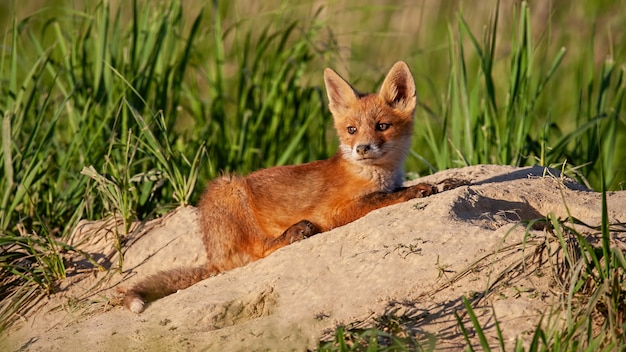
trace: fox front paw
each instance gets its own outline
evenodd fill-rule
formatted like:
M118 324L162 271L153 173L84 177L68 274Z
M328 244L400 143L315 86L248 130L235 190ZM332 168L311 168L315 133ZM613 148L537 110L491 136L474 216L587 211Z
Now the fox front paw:
M409 199L426 197L437 193L438 191L436 186L428 183L420 183L410 187L405 190Z
M454 178L449 178L443 180L438 183L438 185L440 185L442 191L446 191L462 186L471 184L469 180Z

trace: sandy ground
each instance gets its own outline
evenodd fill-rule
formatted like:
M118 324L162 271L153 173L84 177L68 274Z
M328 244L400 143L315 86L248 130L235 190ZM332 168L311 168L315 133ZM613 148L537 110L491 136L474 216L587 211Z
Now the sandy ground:
M444 171L412 182L437 182L450 177L468 179L472 184L428 197L380 209L352 223L283 248L262 260L208 279L149 305L144 313L136 315L120 306L119 288L129 286L150 273L172 267L194 265L204 261L204 253L197 225L197 211L194 207L181 208L160 219L136 225L124 248L123 272L95 270L89 262L75 258L73 269L58 293L39 302L37 307L19 319L2 339L0 349L14 351L97 351L296 350L315 349L320 339L330 337L337 326L348 324L357 327L368 327L381 317L401 321L404 328L420 339L435 338L437 350L459 350L466 346L453 312L458 311L471 331L468 315L464 314L462 297L469 297L490 341L495 344L494 310L507 343L530 335L542 315L548 315L558 307L555 303L562 290L551 273L550 256L535 256L537 247L552 243L549 232L539 223L526 233L526 226L514 226L522 220L544 218L551 213L564 220L569 214L590 225L599 225L601 217L601 195L541 167L523 168L484 165ZM116 251L111 248L113 225L105 222L82 222L72 241L106 268L116 267L120 261ZM610 222L626 222L626 191L608 193L609 217ZM625 238L613 237L614 244L623 248ZM581 227L583 235L593 236L597 231Z

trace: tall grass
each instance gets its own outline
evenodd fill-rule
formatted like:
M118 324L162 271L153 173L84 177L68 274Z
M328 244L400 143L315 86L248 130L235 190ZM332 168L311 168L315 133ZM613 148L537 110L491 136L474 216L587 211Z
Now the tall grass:
M318 8L314 3L213 1L200 5L179 1L55 1L21 15L19 2L3 3L0 62L0 113L2 120L0 162L0 319L4 324L37 293L50 293L65 276L64 253L76 250L63 243L81 218L116 217L123 226L113 246L121 250L132 221L157 216L174 206L192 203L205 182L223 171L247 173L261 167L309 161L329 156L336 150L321 86L321 70L326 64L351 75L359 90L374 90L393 61L404 58L413 69L420 92L413 157L408 163L409 170L425 173L457 166L480 163L566 165L577 176L599 189L601 170L606 174L609 189L618 189L626 177L623 161L625 154L623 51L618 43L609 43L614 56L597 64L595 42L560 49L568 30L545 29L537 33L528 7L492 4L463 9L456 5L428 7L426 2L369 6L340 0ZM607 4L593 8L598 18L606 19L614 8ZM567 23L555 8L554 27ZM481 22L467 18L487 19L485 30L481 33ZM612 15L618 26L626 21ZM416 17L398 21L407 13Z
M319 87L300 85L302 74L318 52L311 39L318 29L313 25L304 27L281 15L257 32L255 23L240 23L222 29L221 17L224 11L217 4L192 16L189 25L179 1L157 4L144 11L145 3L133 0L128 8L112 9L108 0L95 3L85 2L85 9L74 9L68 6L44 8L23 19L14 18L11 27L6 31L0 65L1 76L8 79L1 85L0 102L3 118L0 236L2 326L23 303L23 287L40 286L45 293L53 292L57 281L65 277L63 253L74 249L62 243L81 218L117 217L123 226L113 247L120 249L132 221L164 212L173 205L185 205L192 201L199 180L211 179L222 170L247 171L276 164L302 162L327 156L330 150L325 131L328 117Z
M506 20L513 23L511 37L507 44L498 35L500 12L497 4L484 30L482 42L470 28L463 15L459 13L457 27L449 26L448 33L450 72L446 96L434 106L425 105L425 109L417 113L425 123L419 127L417 134L421 144L429 147L422 153L416 152L417 158L427 164L431 171L461 166L488 163L516 165L530 165L555 166L565 163L569 166L566 170L589 186L598 188L600 170L609 175L607 181L611 188L618 189L626 177L623 151L626 146L623 138L626 128L622 114L626 82L624 78L624 65L617 65L611 57L598 67L580 66L577 73L586 79L576 95L561 95L555 100L554 92L547 88L553 85L560 87L554 80L568 52L563 46L550 57L545 57L545 49L533 43L530 11L527 3L521 3L515 16L508 15ZM577 107L564 116L555 116L558 107L553 101ZM504 46L509 53L508 60L498 59L498 46Z

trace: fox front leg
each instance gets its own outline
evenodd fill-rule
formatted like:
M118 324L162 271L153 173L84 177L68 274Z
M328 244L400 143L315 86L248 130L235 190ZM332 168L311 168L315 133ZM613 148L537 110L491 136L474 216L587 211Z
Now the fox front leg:
M291 226L280 235L279 237L269 240L266 248L264 254L266 256L270 254L276 250L292 243L314 235L322 231L314 224L310 221L306 220L302 220L297 223Z

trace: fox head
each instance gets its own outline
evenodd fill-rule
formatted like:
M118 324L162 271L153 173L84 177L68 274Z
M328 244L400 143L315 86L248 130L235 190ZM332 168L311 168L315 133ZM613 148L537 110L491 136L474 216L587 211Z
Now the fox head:
M333 70L328 68L324 72L324 77L329 103L329 107L334 119L334 124L340 140L340 151L345 159L359 165L365 166L370 165L379 166L400 173L409 150L413 131L413 117L416 105L416 93L415 84L411 73L406 63L399 60L390 70L377 94L361 94Z

